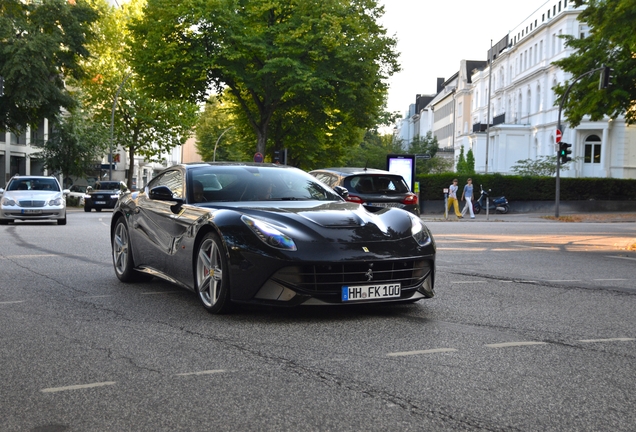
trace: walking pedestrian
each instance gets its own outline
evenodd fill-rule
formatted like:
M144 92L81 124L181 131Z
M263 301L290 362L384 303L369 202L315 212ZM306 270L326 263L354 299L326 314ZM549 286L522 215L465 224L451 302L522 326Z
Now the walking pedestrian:
M462 216L465 215L467 210L469 210L471 220L475 218L473 210L473 206L472 202L473 196L473 191L472 178L467 178L467 184L464 186L462 196L462 201L467 201L461 213Z
M448 212L453 205L456 216L460 219L463 217L460 212L458 206L457 195L456 195L458 188L457 184L458 180L455 178L449 188L448 207Z

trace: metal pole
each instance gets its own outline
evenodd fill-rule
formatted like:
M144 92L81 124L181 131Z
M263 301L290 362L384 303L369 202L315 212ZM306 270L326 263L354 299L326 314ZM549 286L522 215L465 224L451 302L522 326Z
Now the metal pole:
M574 84L579 80L584 77L592 74L603 69L604 69L604 65L603 67L594 69L587 72L579 76L573 80L564 93L559 105L558 117L557 122L557 130L561 131L562 141L565 134L561 128L561 116L563 107L569 93ZM555 200L555 219L560 217L559 209L560 205L560 158L558 154L557 155L556 181Z
M226 132L232 128L234 127L232 126L230 126L221 133L217 139L216 143L215 144L213 156L213 161L215 161L216 157L216 152L218 144L221 138Z
M121 90L125 84L132 74L133 73L128 73L122 81L118 88L114 97L112 110L111 114L110 137L109 167L109 180L112 180L113 150L114 132L114 116L116 107L116 103Z
M493 58L492 51L493 46L492 43L492 38L491 41L491 48L489 52L489 82L488 93L487 116L487 124L486 131L487 135L486 139L485 168L485 174L488 174L488 168L489 146L489 136L490 122L491 100L492 73L492 61L493 63L492 56Z

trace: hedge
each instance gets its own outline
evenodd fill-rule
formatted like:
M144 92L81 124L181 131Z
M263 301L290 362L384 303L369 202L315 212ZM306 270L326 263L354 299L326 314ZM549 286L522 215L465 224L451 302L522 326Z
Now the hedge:
M420 200L444 200L443 189L448 188L454 178L458 179L459 192L460 194L468 177L472 178L475 192L475 196L479 196L481 184L486 189L492 189L491 196L495 197L503 195L510 201L543 201L555 199L556 181L555 177L538 177L492 174L459 175L455 173L442 173L417 176L415 180L420 184ZM636 179L592 178L560 178L560 200L568 201L585 200L623 200L636 201Z

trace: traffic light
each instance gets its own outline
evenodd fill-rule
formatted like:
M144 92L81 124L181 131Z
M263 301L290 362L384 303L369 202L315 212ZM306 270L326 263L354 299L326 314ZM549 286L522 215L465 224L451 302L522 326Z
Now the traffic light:
M605 66L601 69L599 85L599 89L606 89L611 86L612 82L613 74L614 70L607 66Z
M571 148L572 144L561 142L559 148L559 155L561 162L561 164L565 164L573 159L569 156L572 152Z

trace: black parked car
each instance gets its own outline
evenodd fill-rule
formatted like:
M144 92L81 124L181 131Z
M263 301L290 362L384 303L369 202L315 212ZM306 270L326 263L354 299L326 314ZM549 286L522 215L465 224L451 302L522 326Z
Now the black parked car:
M349 193L346 200L370 206L389 207L401 208L419 216L420 212L418 196L410 191L409 187L401 175L378 169L345 167L341 168L329 168L310 171L310 174L332 187L339 186L346 188Z
M98 181L91 189L87 189L87 193L84 197L84 212L90 212L93 208L98 212L104 209L113 209L117 202L121 193L130 191L124 182L116 181Z
M113 213L111 228L112 256L116 275L123 282L139 281L157 276L196 292L207 311L220 314L238 303L246 303L281 306L408 302L434 297L435 245L432 235L419 218L407 212L390 208L368 207L344 200L338 193L305 172L295 168L274 164L201 163L171 166L160 173L142 191L122 195ZM347 194L343 188L336 188L342 194Z

